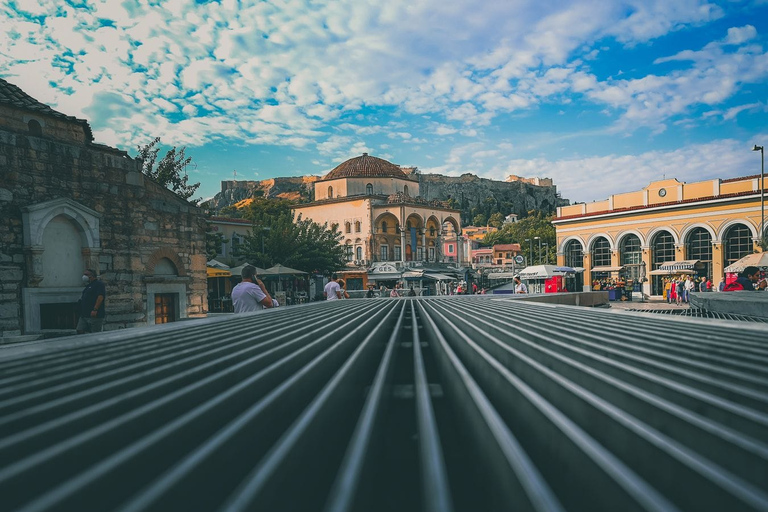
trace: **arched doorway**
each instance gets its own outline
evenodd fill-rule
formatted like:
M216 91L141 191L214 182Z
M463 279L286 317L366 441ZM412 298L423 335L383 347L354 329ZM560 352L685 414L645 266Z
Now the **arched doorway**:
M611 266L611 249L610 242L604 237L598 237L592 242L591 254L592 258L591 259L592 268L604 266ZM592 282L603 279L608 279L611 277L609 272L592 272L591 276Z
M576 240L572 240L566 243L564 252L565 258L565 266L574 268L579 267L583 267L583 248L581 243Z

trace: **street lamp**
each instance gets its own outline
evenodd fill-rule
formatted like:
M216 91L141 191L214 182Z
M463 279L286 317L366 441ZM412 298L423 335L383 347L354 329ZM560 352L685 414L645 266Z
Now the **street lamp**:
M525 239L525 242L531 242L529 243L530 251L530 259L528 263L528 265L532 265L533 261L533 244L531 239Z
M765 229L765 210L764 206L765 202L764 197L765 197L764 180L764 146L753 145L753 151L761 151L761 179L760 183L761 201L761 213L760 236L760 243L762 250L766 250Z
M538 254L538 264L541 264L541 251L542 245L541 238L539 237L534 237L534 240L538 240L539 241Z
M544 249L544 263L547 264L548 264L548 243L543 243Z

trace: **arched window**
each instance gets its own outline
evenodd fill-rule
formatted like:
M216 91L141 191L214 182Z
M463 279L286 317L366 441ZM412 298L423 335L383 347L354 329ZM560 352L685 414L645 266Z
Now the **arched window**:
M353 261L353 247L349 241L345 245L345 254L346 260L350 262Z
M434 226L431 226L429 229L429 233L430 237L434 237L436 232L436 230Z
M592 251L592 267L605 266L611 266L611 252L610 243L605 237L599 237L593 242Z
M625 266L627 275L629 279L638 280L641 276L642 250L640 240L635 234L629 234L622 239L620 247L620 265Z
M366 186L366 194L369 195L373 195L373 185L370 183L369 182Z
M28 129L31 135L36 136L42 136L42 128L40 124L37 120L32 119L28 123Z
M333 198L333 188L334 187L330 186L328 188L328 198Z
M355 224L355 232L357 233L361 232L361 223L360 221L356 221Z
M349 222L345 222L345 232L347 233L351 233L351 223Z
M383 233L387 233L388 229L388 226L386 221L382 221L381 226L381 230Z
M565 266L572 267L583 267L583 248L580 242L576 240L571 240L566 244L565 251Z
M745 256L752 253L753 249L752 234L748 227L742 224L737 224L730 227L726 232L724 237L725 249L725 267L735 262Z
M700 275L706 275L710 280L712 277L711 269L712 265L712 242L710 233L705 229L700 227L692 230L688 235L685 242L686 246L686 255L688 260L698 260L705 265L699 272Z
M406 185L404 185L403 192L405 196L407 196L409 195L408 186Z
M675 260L675 244L673 236L668 231L661 231L654 236L651 243L652 253L652 260L651 264L652 270L657 270L663 263ZM652 295L662 295L664 284L663 276L658 276L654 275L652 278Z
M363 259L363 255L362 248L363 247L359 246L357 247L356 248L356 258L357 260L361 260Z

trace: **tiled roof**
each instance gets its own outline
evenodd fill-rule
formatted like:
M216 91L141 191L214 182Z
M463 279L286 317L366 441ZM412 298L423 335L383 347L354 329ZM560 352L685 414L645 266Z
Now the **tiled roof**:
M522 250L520 244L512 243L514 244L503 244L495 245L494 244L493 249L499 251L518 251Z
M80 124L84 129L86 136L86 142L92 142L93 138L91 129L87 121L70 116L57 111L33 98L24 92L18 87L0 78L0 104L4 104L32 112L61 119Z
M353 158L346 161L335 168L322 178L324 180L359 177L388 177L413 180L413 178L405 174L400 167L388 161L375 157L370 156L364 152L362 156Z

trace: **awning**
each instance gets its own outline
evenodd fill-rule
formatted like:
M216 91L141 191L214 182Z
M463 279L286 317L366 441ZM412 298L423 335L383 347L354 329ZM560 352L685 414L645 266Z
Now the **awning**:
M229 277L233 275L229 270L219 269L211 267L207 267L207 277L210 278L225 277Z
M207 266L210 267L221 269L229 269L230 267L214 259L211 260L207 262Z
M754 266L758 267L762 270L768 270L768 252L763 252L761 253L753 253L746 256L737 261L725 268L725 273L739 273L749 266Z
M516 275L518 275L516 273L508 272L495 272L497 273L492 273L486 274L487 278L491 280L506 279L511 279Z
M396 280L401 279L402 275L401 273L375 273L373 274L368 274L368 280L380 281L381 280Z
M701 266L700 261L698 260L686 260L682 261L665 262L657 270L677 271L680 270L693 270Z
M426 273L421 277L431 279L438 281L449 281L456 280L457 278L438 273Z
M659 268L648 273L650 275L663 275L667 276L672 275L688 274L692 274L696 273L693 270L683 269L672 270L668 269L663 269Z
M596 266L598 267L593 267L591 270L592 273L598 272L609 273L619 272L623 270L624 270L624 266Z

